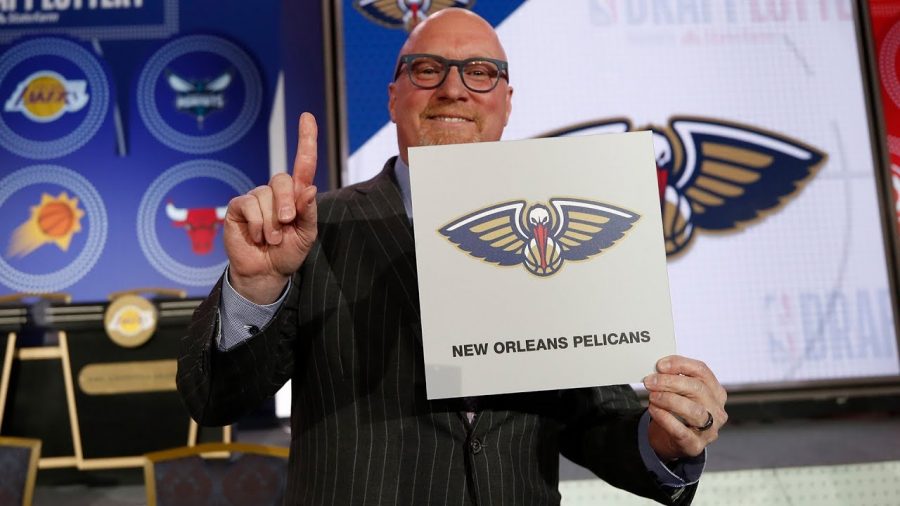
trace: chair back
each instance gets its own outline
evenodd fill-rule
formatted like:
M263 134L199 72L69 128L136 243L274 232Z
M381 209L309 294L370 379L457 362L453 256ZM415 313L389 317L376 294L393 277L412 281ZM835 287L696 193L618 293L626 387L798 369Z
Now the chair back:
M41 440L33 439L0 436L0 505L16 505L31 506L41 448Z
M212 505L267 505L278 506L282 504L286 487L288 452L287 448L241 443L209 443L149 453L145 455L145 482L148 506Z

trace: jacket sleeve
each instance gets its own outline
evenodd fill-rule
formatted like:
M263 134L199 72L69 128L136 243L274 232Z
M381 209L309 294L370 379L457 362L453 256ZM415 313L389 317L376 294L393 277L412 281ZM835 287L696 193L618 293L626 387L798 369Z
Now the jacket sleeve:
M180 343L176 381L178 390L191 416L201 425L224 425L232 423L276 393L292 375L295 362L295 341L299 332L298 319L298 280L296 274L286 299L270 321L259 333L225 352L219 351L215 344L219 323L219 306L223 281L221 279L201 305L195 311L187 334Z
M639 452L638 425L644 410L632 388L626 384L606 387L568 390L563 391L563 426L560 436L560 452L568 459L590 470L597 476L613 486L664 504L677 505L689 505L696 490L697 484L689 485L682 490L670 490L659 485L655 476L646 467Z

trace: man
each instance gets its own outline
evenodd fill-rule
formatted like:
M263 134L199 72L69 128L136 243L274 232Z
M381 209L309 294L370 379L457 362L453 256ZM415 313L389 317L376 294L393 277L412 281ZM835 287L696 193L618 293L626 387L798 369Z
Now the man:
M398 134L399 154L372 180L324 195L317 204L312 183L316 162L316 125L310 114L301 115L299 145L293 176L283 174L229 203L223 236L230 263L226 274L197 312L179 358L178 386L194 418L204 424L229 424L293 379L291 452L287 504L558 504L558 458L560 453L614 485L664 503L689 504L704 460L704 451L726 419L724 390L703 363L677 356L663 358L645 382L650 394L650 407L645 411L628 385L464 399L426 400L406 149L419 145L499 140L510 114L512 93L503 48L490 25L470 11L447 8L416 27L401 50L394 81L389 86L389 110Z

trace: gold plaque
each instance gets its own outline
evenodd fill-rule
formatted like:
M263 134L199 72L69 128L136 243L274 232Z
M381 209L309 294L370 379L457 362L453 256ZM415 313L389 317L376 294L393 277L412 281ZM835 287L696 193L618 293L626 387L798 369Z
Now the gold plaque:
M101 395L172 391L176 390L176 380L177 360L156 360L154 361L137 361L100 364L91 364L82 368L78 375L79 388L88 395Z
M145 298L135 295L124 295L116 299L108 306L104 318L104 324L107 334L112 341L120 346L127 348L136 348L147 342L156 330L158 315L155 306Z

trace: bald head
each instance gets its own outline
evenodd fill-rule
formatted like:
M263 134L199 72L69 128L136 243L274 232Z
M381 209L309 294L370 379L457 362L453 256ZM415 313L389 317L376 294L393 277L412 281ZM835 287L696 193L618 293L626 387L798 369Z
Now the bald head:
M478 56L488 56L500 59L506 60L506 54L494 29L488 22L477 14L469 10L460 8L447 8L432 14L412 30L400 51L399 55L422 52L416 48L427 42L431 39L448 40L459 37L470 38L493 45L496 52L495 54L482 54Z
M439 86L428 89L418 87L411 82L403 66L399 66L396 78L389 86L389 108L392 121L396 124L400 157L407 162L407 147L499 140L506 124L511 110L512 89L506 77L501 77L494 88L485 92L474 91L466 87L457 67L448 67L446 76ZM442 10L430 16L414 29L401 49L399 57L412 54L434 55L449 60L485 59L507 61L506 54L495 31L487 21L469 10L452 8Z

